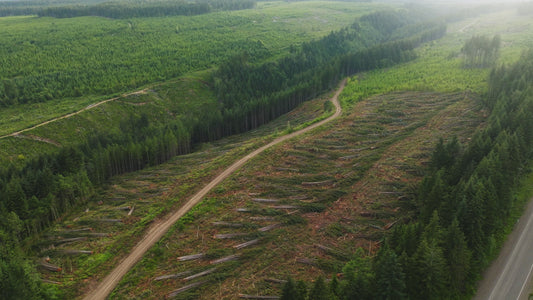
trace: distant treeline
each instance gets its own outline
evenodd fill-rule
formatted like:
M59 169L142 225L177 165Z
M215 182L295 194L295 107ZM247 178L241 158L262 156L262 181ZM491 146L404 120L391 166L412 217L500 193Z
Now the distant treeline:
M85 16L97 16L118 19L141 17L157 17L183 15L187 16L203 14L211 12L215 10L238 10L252 8L256 5L255 0L200 0L193 2L182 0L177 1L129 2L106 2L93 5L78 5L54 7L47 7L38 12L37 16L44 17L67 18Z
M523 175L531 171L527 167L533 156L533 89L533 50L529 50L515 65L495 68L489 78L489 91L485 98L485 106L491 111L486 128L479 130L468 145L461 145L456 138L439 142L432 155L430 172L421 183L414 205L418 210L417 220L397 227L383 243L375 258L370 258L359 252L343 269L343 279L339 283L335 278L330 285L319 284L330 297L321 299L465 299L472 295L477 281L498 250L497 240L501 241L502 230L517 220L509 218L511 210L516 203L513 192ZM293 299L298 290L285 286L281 299ZM310 293L318 293L316 282Z
M118 19L141 17L158 17L183 15L187 16L203 14L219 10L236 10L252 8L256 5L255 0L206 0L190 1L180 0L174 1L162 0L160 1L113 1L86 3L87 2L71 4L60 2L57 4L45 1L37 3L27 1L14 4L8 3L0 3L0 16L29 15L36 15L43 17L68 18L86 16L97 16Z

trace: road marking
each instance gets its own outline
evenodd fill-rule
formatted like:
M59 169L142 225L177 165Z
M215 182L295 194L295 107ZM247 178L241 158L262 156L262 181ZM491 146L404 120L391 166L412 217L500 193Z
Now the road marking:
M506 261L506 264L504 268L503 272L501 272L499 277L495 285L494 285L489 297L489 300L494 299L494 294L499 288L501 284L501 282L507 274L509 268L512 263L513 258L517 257L516 256L516 252L519 251L524 240L524 236L527 232L527 228L529 228L530 224L533 219L530 215L527 223L520 234L520 235L516 244L511 254Z
M525 287L529 284L529 279L531 274L533 270L533 264L532 264L529 271L528 276L527 276L525 281L523 285L517 298L517 300L519 300L520 299Z

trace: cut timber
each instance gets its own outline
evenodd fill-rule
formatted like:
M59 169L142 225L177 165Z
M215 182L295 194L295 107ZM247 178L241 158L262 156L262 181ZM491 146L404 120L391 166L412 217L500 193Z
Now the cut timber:
M384 227L385 230L388 230L395 225L398 221L399 220L389 223L386 225Z
M276 167L278 168L274 168L278 171L286 171L295 172L299 172L299 170L298 169L290 168Z
M255 217L250 217L251 220L258 221L270 221L275 219L273 217L263 216L253 216Z
M210 264L217 264L226 262L231 261L237 260L239 257L239 255L232 255L225 257L211 261Z
M299 208L299 206L289 205L280 205L276 206L272 206L269 208L278 209L295 209Z
M244 236L248 234L246 233L233 233L229 234L218 234L214 235L214 238L219 239L228 239L236 237Z
M256 198L253 198L252 200L253 202L264 203L276 203L280 201L276 199L274 199L257 198Z
M278 223L276 224L272 224L258 229L258 231L263 232L269 231L278 227L282 225Z
M317 267L317 264L315 260L314 259L302 258L298 258L297 257L296 262Z
M135 207L133 205L127 215L130 216L131 216L133 212Z
M59 267L46 262L42 262L38 265L42 268L49 271L55 272L59 272L63 269Z
M243 224L219 221L220 222L213 222L212 224L216 226L227 227L235 227L233 228L243 227Z
M117 207L113 209L118 210L125 210L123 211L129 210L127 211L131 210L131 207L129 206L125 206L123 207Z
M194 283L184 286L183 287L173 291L166 296L166 298L173 298L177 296L179 294L193 288L197 287L206 283L208 281L200 281L202 282L198 282Z
M283 280L270 278L266 278L265 281L268 282L279 284L283 284L287 283L287 280Z
M249 241L233 246L233 248L237 249L241 249L249 246L257 244L259 241L259 239L256 239Z
M190 271L184 271L186 272L182 272L174 274L165 275L159 276L153 279L156 281L160 281L162 280L173 279L180 278L184 276L188 275L192 272Z
M78 250L70 249L66 249L64 250L58 250L57 252L58 254L67 255L92 255L93 253L93 251L85 250Z
M187 281L192 280L197 278L200 277L213 273L216 269L217 268L212 268L205 271L183 278L185 279L182 280Z
M87 227L86 228L74 229L62 231L61 233L58 234L67 233L83 232L85 231L93 231L93 228Z
M243 299L280 299L280 297L278 296L267 296L253 295L239 294L239 297Z
M57 245L62 244L74 242L87 240L87 237L78 237L74 238L70 238L58 240L53 242L53 244Z
M237 208L236 211L239 212L251 212L251 210L247 208Z
M123 221L120 219L98 219L94 221L98 222L102 222L113 223L118 223Z
M206 255L203 253L200 253L196 254L190 255L178 257L177 260L180 261L186 261L199 259L204 257Z
M45 283L59 285L61 285L61 282L53 281L45 279L41 279L42 282Z
M304 186L319 186L328 185L333 183L333 180L323 180L325 181L309 182L302 182L301 185Z

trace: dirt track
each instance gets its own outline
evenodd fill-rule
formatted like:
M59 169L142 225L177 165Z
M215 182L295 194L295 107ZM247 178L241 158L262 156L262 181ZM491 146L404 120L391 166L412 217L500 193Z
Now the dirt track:
M27 131L33 130L34 129L62 119L68 118L81 113L85 111L99 106L105 103L119 99L125 97L138 94L142 94L146 92L146 90L139 90L141 91L131 92L133 93L124 94L120 96L108 99L92 104L91 104L84 108L78 111L71 113L58 117L52 119L38 124L28 128L5 135L1 136L0 135L0 139L5 138L11 136L15 136Z
M251 159L267 149L275 145L314 129L340 116L342 110L338 101L338 97L347 82L345 78L331 100L335 106L336 110L334 114L326 119L312 125L303 129L278 138L266 145L259 148L237 161L225 170L193 196L180 208L171 214L163 220L152 225L138 244L131 250L130 254L121 261L89 294L84 297L84 299L105 299L112 291L124 276L142 257L153 245L163 237L173 224L183 216L193 207L201 201L209 191L241 167Z

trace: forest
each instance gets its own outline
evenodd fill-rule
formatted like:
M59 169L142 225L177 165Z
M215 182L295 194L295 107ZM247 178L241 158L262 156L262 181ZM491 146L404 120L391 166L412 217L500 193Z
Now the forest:
M63 148L57 153L45 154L27 161L24 165L7 164L0 168L0 211L7 223L3 224L3 232L12 234L9 238L15 246L20 239L40 232L70 209L90 198L96 187L104 183L112 176L159 164L178 154L188 153L194 144L253 129L291 110L301 103L330 88L340 78L361 71L384 67L414 58L413 49L421 43L441 37L445 33L446 25L437 23L412 23L403 13L390 10L364 16L350 26L318 40L303 44L288 55L269 62L252 64L248 62L248 57L253 54L244 52L229 59L213 73L211 85L221 105L185 123L178 119L158 127L152 126L146 116L125 120L118 135L99 133L92 136L84 143ZM27 277L28 282L34 284L35 275L18 262L19 249L13 245L13 250L5 254L1 259L9 265L2 270L16 269ZM8 286L15 285L18 278L11 272L6 271L2 282ZM4 81L4 96L12 95L9 81Z
M191 153L198 145L255 129L291 111L299 105L330 90L343 78L367 71L384 69L417 59L417 47L444 37L448 29L447 24L416 9L382 10L362 16L350 25L319 38L292 45L281 52L267 47L259 40L249 39L227 43L213 44L217 51L197 53L193 62L173 52L171 42L150 58L142 59L142 53L150 53L154 48L139 44L136 38L157 30L146 28L145 18L171 16L189 17L220 11L247 9L258 5L254 0L187 2L92 2L87 4L57 1L48 2L45 8L24 2L0 5L0 15L37 15L43 18L78 18L84 25L90 15L122 20L111 28L99 28L96 36L116 38L121 50L93 69L94 62L105 56L80 44L81 52L66 54L71 59L67 69L57 68L54 62L45 59L34 69L7 63L20 49L22 54L35 52L34 45L47 42L39 38L17 42L0 50L12 56L2 58L4 71L0 84L0 107L16 108L26 104L50 102L57 98L79 97L85 95L107 95L131 90L145 84L168 80L189 72L208 69L202 83L215 99L214 105L208 105L174 118L162 117L159 121L146 113L132 114L117 122L118 130L93 130L80 136L80 140L57 149L26 158L20 154L17 160L0 164L0 296L7 299L54 299L62 296L55 287L42 283L33 263L26 258L28 238L37 236L74 209L87 202L115 176L159 165L178 155ZM513 192L532 157L533 121L528 117L533 108L533 51L524 52L518 64L495 66L502 38L477 35L466 41L460 53L465 70L492 67L482 106L490 112L486 127L476 133L468 144L461 144L457 138L441 139L434 150L428 170L411 204L416 216L409 222L396 226L384 240L376 255L372 258L359 249L342 269L343 279L335 277L329 282L321 276L313 284L289 279L282 289L281 299L439 299L464 298L472 294L481 271L486 268L494 254L496 236L500 235L515 200ZM249 20L229 21L220 16L229 27L244 26ZM168 29L172 35L181 35L180 25ZM120 64L121 53L128 53L127 62ZM132 45L139 45L140 52L127 50ZM95 38L96 44L105 45L107 40ZM78 59L90 53L91 59L84 62ZM44 49L61 53L56 46ZM153 41L165 40L155 34ZM50 35L57 31L51 24ZM191 23L195 30L201 27Z
M528 116L533 109L533 94L531 88L533 81L533 51L529 50L513 65L496 67L491 71L484 105L490 112L487 127L477 132L467 146L461 145L455 137L446 142L441 139L434 149L430 166L431 171L423 180L419 187L413 204L416 208L417 216L413 222L396 227L391 235L387 237L374 258L366 256L360 251L355 258L343 267L343 279L339 280L335 277L327 285L322 277L309 287L305 282L296 282L290 278L283 288L281 299L460 299L471 296L481 271L487 267L496 250L496 238L508 223L516 220L507 218L515 200L513 190L519 183L521 178L530 171L529 164L533 154L533 120Z

